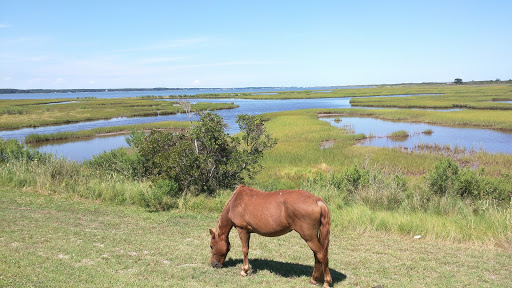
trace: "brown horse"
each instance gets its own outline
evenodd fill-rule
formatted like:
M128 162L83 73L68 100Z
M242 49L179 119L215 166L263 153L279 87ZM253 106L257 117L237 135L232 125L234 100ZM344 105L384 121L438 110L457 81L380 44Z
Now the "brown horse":
M315 284L323 278L324 282L323 286L327 288L332 281L328 265L328 251L330 228L330 213L325 203L322 199L302 190L286 190L270 192L263 192L253 188L241 185L235 191L223 210L218 221L215 231L209 230L211 237L210 247L212 251L211 260L212 267L221 268L230 249L229 234L233 226L237 229L242 245L243 258L242 275L246 276L249 269L248 257L250 234L254 233L269 237L281 236L293 230L299 233L313 252L315 260L315 264L310 282Z

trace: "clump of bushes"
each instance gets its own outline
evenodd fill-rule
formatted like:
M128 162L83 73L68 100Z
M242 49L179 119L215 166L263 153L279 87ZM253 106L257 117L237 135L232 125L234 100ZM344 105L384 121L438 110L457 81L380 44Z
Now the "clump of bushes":
M463 198L470 198L478 200L492 199L507 202L511 202L512 190L512 175L508 174L498 178L492 178L484 175L484 170L472 170L467 167L460 168L456 162L450 158L442 158L435 164L434 169L429 172L425 177L426 183L430 191L440 196L451 195L457 196Z
M337 173L324 174L322 173L315 174L313 177L307 178L304 184L304 188L313 190L323 186L327 188L335 189L338 193L338 199L334 200L340 204L348 202L363 203L373 209L380 209L393 210L399 208L407 197L407 193L408 183L407 178L402 175L398 174L389 175L376 168L372 169L368 168L361 169L357 165Z
M106 172L120 174L128 178L139 180L148 179L152 184L151 189L142 193L139 198L140 203L144 206L152 209L165 210L176 207L178 198L185 194L204 194L211 195L216 191L224 188L231 189L235 186L256 175L262 168L260 161L263 156L263 152L273 147L277 142L266 132L263 120L260 116L239 115L237 120L241 133L232 136L225 132L225 124L221 116L207 111L186 133L179 133L157 130L153 130L147 135L143 132L134 132L126 139L131 149L120 148L94 157L87 165Z
M32 161L37 160L45 160L48 156L36 150L28 148L16 140L12 139L4 140L0 138L0 163L9 162L9 161L18 160Z

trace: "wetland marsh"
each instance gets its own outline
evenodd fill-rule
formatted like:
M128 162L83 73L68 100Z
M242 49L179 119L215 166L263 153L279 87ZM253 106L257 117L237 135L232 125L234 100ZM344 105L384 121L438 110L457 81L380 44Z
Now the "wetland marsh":
M410 137L403 143L389 140L382 135L369 130L357 130L356 133L362 133L372 140L362 145L370 145L391 147L400 145L409 148L417 144L437 144L463 147L468 150L482 150L494 153L510 153L510 148L512 125L509 119L512 105L503 101L511 98L510 85L478 86L411 86L316 90L305 90L252 93L240 91L236 94L212 94L180 95L195 105L197 110L212 109L223 109L217 111L227 124L229 133L233 134L238 132L235 120L238 114L257 114L314 108L343 109L340 113L352 119L354 128L364 127L366 121L378 121L367 119L370 117L393 121L386 124L393 126L387 130L401 130L402 123L418 122L410 125L435 125L437 132L428 136L418 133L417 129L409 132L420 137ZM7 139L13 138L33 142L26 137L30 134L56 134L64 132L89 131L102 127L110 127L169 121L188 121L188 115L181 113L175 103L177 99L171 95L155 95L136 98L116 98L84 99L89 106L67 100L50 99L12 100L10 106L25 111L37 109L30 113L9 116L3 115L1 124L7 127L9 122L19 125L41 126L36 124L24 124L19 118L38 118L38 121L52 117L56 123L78 122L59 126L50 125L39 127L4 131L0 131L0 137ZM126 146L122 138L116 135L115 140L104 137L95 140L83 139L92 145L86 145L73 139L74 144L64 143L65 139L48 136L48 140L59 139L59 142L40 142L32 145L43 151L81 161L90 158L96 153ZM40 103L62 103L57 111L54 107L41 108ZM91 119L92 110L96 119L102 120L86 121L82 119ZM54 116L59 113L66 114L66 117ZM452 137L443 132L448 129ZM109 119L105 114L117 117ZM100 96L109 97L106 92ZM138 114L143 114L138 117L132 117ZM481 129L465 129L468 127ZM196 98L205 96L209 98ZM91 137L92 133L86 133Z

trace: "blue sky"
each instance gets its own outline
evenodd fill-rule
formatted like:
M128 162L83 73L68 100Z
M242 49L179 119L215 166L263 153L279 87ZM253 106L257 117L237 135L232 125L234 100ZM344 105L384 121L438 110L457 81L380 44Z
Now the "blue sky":
M272 1L46 1L0 0L0 88L111 88L134 87L213 87L349 85L421 82L449 82L458 77L467 80L512 79L512 1Z

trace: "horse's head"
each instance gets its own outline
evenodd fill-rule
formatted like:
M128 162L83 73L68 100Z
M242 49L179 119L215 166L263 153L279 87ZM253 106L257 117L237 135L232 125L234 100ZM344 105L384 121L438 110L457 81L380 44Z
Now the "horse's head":
M209 231L211 236L210 246L212 254L211 257L211 266L215 268L221 268L231 247L229 241L228 237L223 235L221 236L216 233L210 229Z

